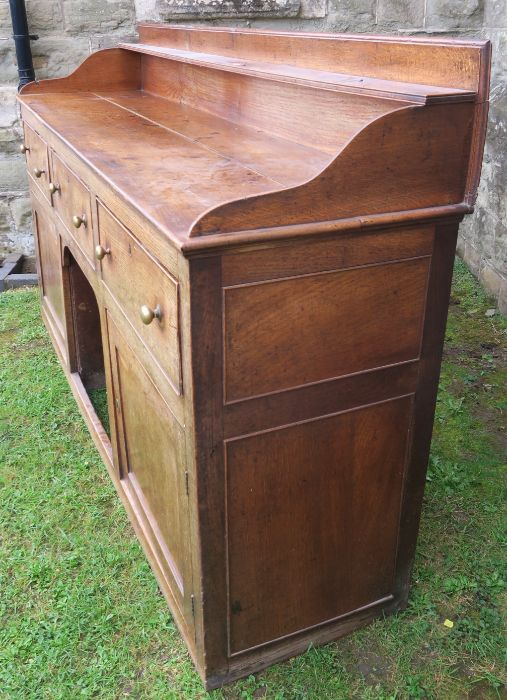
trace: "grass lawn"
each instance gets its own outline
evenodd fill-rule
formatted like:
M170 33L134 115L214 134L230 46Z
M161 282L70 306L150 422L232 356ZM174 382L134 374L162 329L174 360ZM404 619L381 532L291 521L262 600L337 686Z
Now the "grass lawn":
M0 698L12 700L49 700L89 698L254 700L320 700L434 698L449 700L506 698L502 616L505 611L505 541L506 527L505 461L507 450L507 322L498 315L486 316L491 303L461 262L457 262L426 495L409 608L402 613L378 622L334 644L327 645L215 693L205 693L117 497L80 416L40 320L37 294L31 289L0 294Z

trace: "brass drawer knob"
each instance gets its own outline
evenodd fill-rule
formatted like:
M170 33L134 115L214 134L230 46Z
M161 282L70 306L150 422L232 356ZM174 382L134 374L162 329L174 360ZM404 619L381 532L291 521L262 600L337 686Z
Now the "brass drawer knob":
M33 172L36 178L40 178L45 172L46 171L42 169L35 167L37 168L34 168Z
M86 218L84 215L78 216L80 215L73 215L72 220L73 226L77 229L81 227L82 225L86 226Z
M20 145L20 150L22 154L25 154L30 151L30 148L23 143L23 144Z
M50 191L51 195L54 195L55 193L60 191L60 186L52 182L49 185L49 193Z
M102 260L105 256L110 254L110 248L105 248L101 245L97 245L95 248L95 256L97 260Z
M146 325L150 325L154 318L161 319L162 314L161 309L158 304L155 309L151 309L148 305L143 305L140 310L140 316L143 323Z

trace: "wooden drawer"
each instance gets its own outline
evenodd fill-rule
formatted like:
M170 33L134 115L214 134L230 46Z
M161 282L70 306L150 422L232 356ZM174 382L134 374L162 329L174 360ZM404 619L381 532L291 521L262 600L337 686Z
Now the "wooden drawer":
M27 166L28 172L37 186L39 190L47 201L50 201L49 182L49 165L47 145L35 131L24 123L24 142Z
M94 260L93 252L94 246L92 227L90 193L86 186L72 172L55 153L52 153L51 168L52 185L57 188L52 197L53 205L63 223L82 251L92 264Z
M179 333L178 283L141 245L115 217L102 204L98 203L99 238L101 247L107 252L100 263L103 281L144 344L153 356L177 394L181 394L181 367ZM142 319L141 309L157 311L157 315L152 319Z

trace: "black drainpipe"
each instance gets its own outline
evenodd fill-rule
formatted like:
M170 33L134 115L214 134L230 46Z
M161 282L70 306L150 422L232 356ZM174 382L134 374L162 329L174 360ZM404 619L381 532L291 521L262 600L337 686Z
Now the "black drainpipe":
M10 9L18 68L19 81L18 90L26 84L35 80L35 76L31 51L30 40L37 40L38 36L29 34L25 3L25 0L9 0L10 4Z

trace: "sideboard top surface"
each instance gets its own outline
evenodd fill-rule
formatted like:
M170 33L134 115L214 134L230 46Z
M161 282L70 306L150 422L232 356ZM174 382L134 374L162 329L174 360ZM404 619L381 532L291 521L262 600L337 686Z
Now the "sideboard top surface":
M465 203L473 199L480 170L482 124L479 118L487 101L490 48L488 42L396 39L388 37L280 33L148 24L140 26L140 43L96 52L68 77L28 84L19 95L24 109L45 126L181 249L197 238L215 239L225 234L330 221ZM399 180L404 172L414 172L412 188L421 195L396 197L386 179L390 172ZM416 173L425 182L433 152L449 166L435 178L434 190L422 191ZM394 172L387 160L397 161L406 152L406 171ZM469 174L458 182L454 172Z

